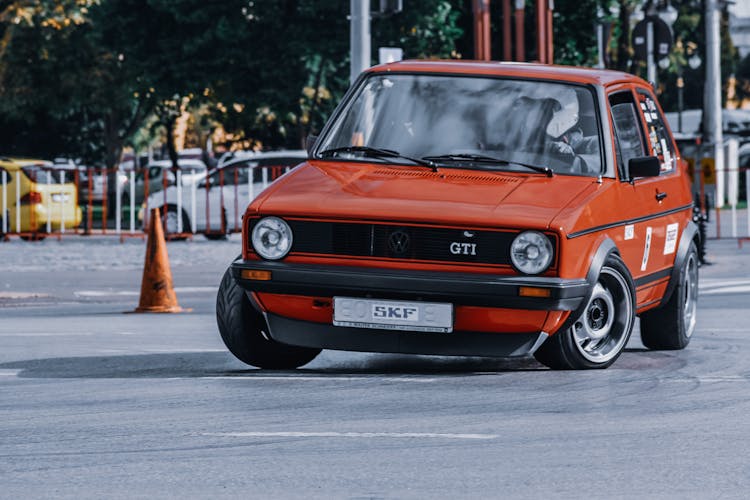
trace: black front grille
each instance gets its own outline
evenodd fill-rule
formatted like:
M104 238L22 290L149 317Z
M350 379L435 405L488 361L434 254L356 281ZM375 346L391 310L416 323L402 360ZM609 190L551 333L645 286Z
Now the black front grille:
M518 231L481 231L469 229L453 229L380 224L328 222L287 220L294 234L292 253L304 253L328 255L339 255L431 261L478 263L501 265L510 265L510 246ZM548 235L555 249L556 245L553 235Z

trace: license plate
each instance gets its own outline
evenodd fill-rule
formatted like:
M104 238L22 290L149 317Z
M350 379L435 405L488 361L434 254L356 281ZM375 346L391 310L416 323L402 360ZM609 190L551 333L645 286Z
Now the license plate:
M339 297L334 297L334 308L333 325L338 326L377 329L426 332L449 333L453 331L453 305L448 303L413 302Z
M65 202L69 202L70 200L70 195L65 193L55 193L51 195L51 198L52 202L58 203Z

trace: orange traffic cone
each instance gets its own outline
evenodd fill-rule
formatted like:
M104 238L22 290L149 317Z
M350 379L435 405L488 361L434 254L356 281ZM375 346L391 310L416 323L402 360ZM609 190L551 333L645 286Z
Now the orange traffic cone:
M146 253L139 305L134 312L139 313L174 313L186 311L179 306L174 290L165 239L161 222L160 212L158 208L153 208L150 214Z

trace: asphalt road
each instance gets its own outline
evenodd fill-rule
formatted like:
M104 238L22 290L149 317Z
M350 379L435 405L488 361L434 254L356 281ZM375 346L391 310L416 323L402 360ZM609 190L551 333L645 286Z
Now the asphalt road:
M746 306L750 284L750 247L739 251L732 241L711 242L711 265L702 268L698 328L687 350L676 352L644 351L637 330L623 356L608 371L552 372L530 359L512 362L471 358L422 357L326 352L304 369L287 372L251 370L226 353L214 323L215 290L227 262L239 251L236 241L172 243L169 248L178 296L191 313L176 315L123 315L137 305L143 247L141 242L78 241L0 244L0 441L0 498L129 498L140 497L235 498L639 498L746 498L750 480L750 315Z

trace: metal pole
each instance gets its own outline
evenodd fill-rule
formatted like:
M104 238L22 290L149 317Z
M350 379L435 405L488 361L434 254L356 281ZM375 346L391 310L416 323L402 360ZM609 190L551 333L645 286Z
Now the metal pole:
M474 55L476 60L483 60L487 61L491 59L490 37L489 0L474 0L473 5L474 27Z
M682 65L678 62L678 76L677 81L678 103L678 132L681 133L683 132L683 122L682 118L684 107L684 87L683 70Z
M706 0L706 77L704 107L704 118L706 142L712 146L714 151L716 174L716 197L715 204L718 209L724 205L724 159L722 121L721 94L720 47L720 14L717 0Z
M537 39L537 59L542 64L547 63L547 51L548 53L547 44L547 8L548 4L547 0L536 0L536 17Z
M521 62L526 60L525 49L525 0L515 0L515 60Z
M130 204L129 220L130 232L132 235L135 231L135 165L134 169L130 171L130 198L129 196Z
M46 231L48 234L51 233L51 228L52 208L51 203L52 193L48 192L46 207L47 214L46 215ZM52 184L52 173L49 169L46 173L47 175L47 185L51 190ZM65 195L61 194L61 198Z
M2 175L2 213L0 213L0 216L2 216L2 233L5 234L9 232L9 223L8 219L7 200L7 173L4 169L0 171Z
M503 60L508 61L512 61L512 42L511 7L511 0L503 0L502 8L503 22Z
M64 210L65 204L65 196L64 193L61 197L60 210L60 234L64 234L66 225L65 222L65 214ZM59 175L60 182L61 186L65 184L65 172L61 171Z
M351 57L350 74L350 83L354 82L361 72L370 66L370 54L371 50L370 29L370 0L351 0L350 7L350 43Z
M553 22L554 0L548 0L547 9L546 39L547 43L547 48L546 61L549 65L554 63L553 29Z
M653 22L649 21L647 24L647 80L655 86L657 82L656 67L654 59L654 47L655 43L654 36L654 27Z

